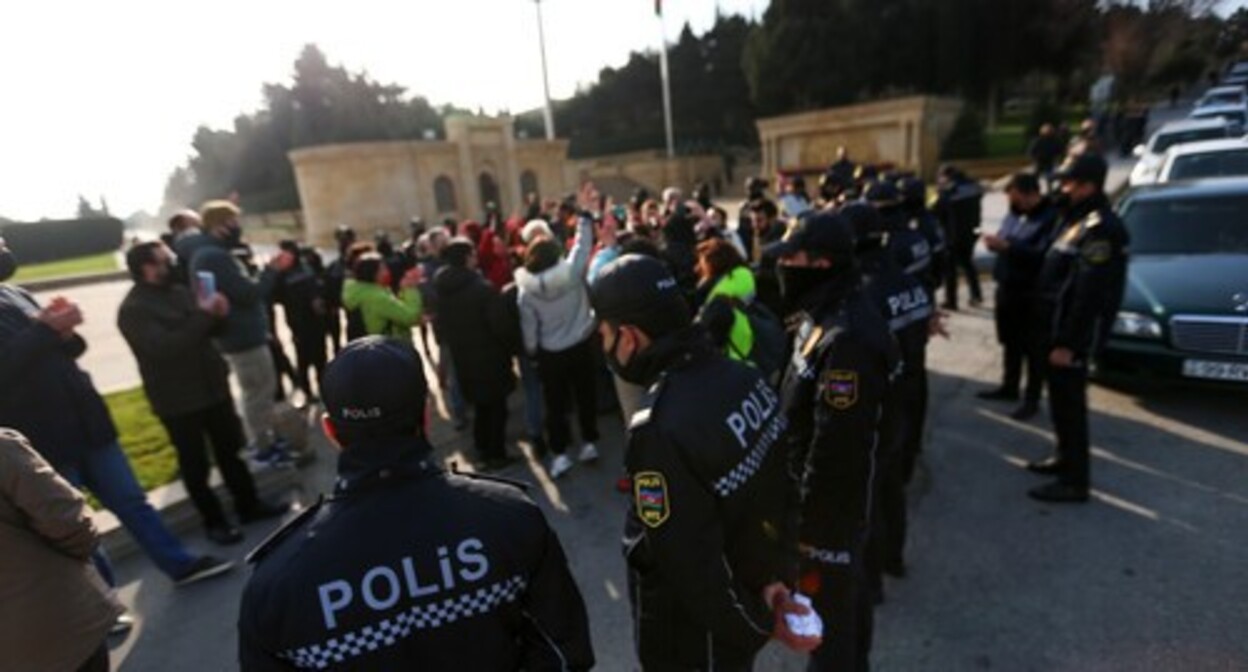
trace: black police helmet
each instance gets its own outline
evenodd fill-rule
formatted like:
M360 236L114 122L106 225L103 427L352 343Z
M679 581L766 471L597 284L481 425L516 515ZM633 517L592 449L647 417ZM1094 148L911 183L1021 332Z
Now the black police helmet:
M897 188L904 204L908 206L920 206L926 203L927 195L927 189L926 184L922 179L912 176L904 177L898 181Z
M878 208L887 208L899 205L901 201L901 195L894 183L887 181L876 181L868 186L864 195L864 199L869 203Z
M885 220L876 208L866 202L852 202L841 208L840 213L850 224L858 249L872 249L881 245L886 231Z
M830 210L812 210L804 213L791 224L782 240L767 247L762 254L768 257L789 257L802 251L815 256L833 258L841 258L852 255L854 250L854 234L849 222L837 212Z

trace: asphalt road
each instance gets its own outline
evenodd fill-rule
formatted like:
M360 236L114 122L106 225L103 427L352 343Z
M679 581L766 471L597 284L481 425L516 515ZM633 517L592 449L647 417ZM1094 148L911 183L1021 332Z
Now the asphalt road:
M934 343L931 355L933 401L927 448L914 488L909 578L887 583L887 602L878 610L875 667L881 670L1248 670L1248 571L1248 420L1243 412L1248 395L1157 385L1091 389L1095 494L1091 504L1066 508L1035 503L1022 495L1037 479L1019 467L1023 461L1044 455L1053 438L1047 418L1021 424L1008 419L1009 408L977 401L972 394L995 380L998 368L991 316L986 309L953 315L953 340ZM589 608L600 670L635 670L619 540L625 499L612 488L621 459L622 432L618 418L604 415L601 463L575 469L556 486L536 464L515 465L508 474L533 483L532 496L542 505L562 539ZM201 585L177 590L143 558L121 564L122 598L140 620L135 632L114 646L115 669L130 671L212 671L236 669L234 624L247 570ZM322 444L320 461L306 472L302 487L286 496L307 502L330 485L333 458ZM800 670L803 661L770 645L759 661L758 670ZM468 439L437 421L433 438L443 454L454 460ZM260 526L248 529L248 543L229 550L237 558L269 531ZM210 550L198 534L187 541L197 549ZM519 439L519 413L514 413L511 437Z

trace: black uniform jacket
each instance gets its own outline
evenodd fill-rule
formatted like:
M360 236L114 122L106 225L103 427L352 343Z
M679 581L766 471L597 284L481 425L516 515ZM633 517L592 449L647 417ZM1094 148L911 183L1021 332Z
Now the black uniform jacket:
M653 348L668 349L666 370L631 422L626 464L633 481L633 502L626 519L625 551L631 571L638 654L645 669L719 669L718 665L749 660L770 638L774 617L761 598L762 588L795 572L795 546L790 522L785 518L794 494L784 466L782 438L786 427L778 396L753 367L726 359L695 333L655 344Z
M448 473L421 458L428 454L422 439L400 439L398 444L347 448L340 460L340 482L333 496L284 528L251 555L256 568L243 596L239 625L240 662L242 670L331 669L354 670L585 670L594 664L584 602L570 574L562 548L537 507L515 486L490 479ZM363 464L351 459L352 452L368 450L402 457Z
M799 479L801 499L800 546L804 557L834 564L849 555L867 527L871 510L879 423L888 394L890 377L899 363L897 348L887 325L870 298L853 279L843 286L827 285L824 296L799 317L792 357L781 386L785 414L790 422L787 444L791 472Z
M1036 289L1039 307L1048 318L1045 322L1052 347L1068 348L1080 357L1096 354L1109 332L1122 301L1127 273L1129 234L1103 194L1075 207L1059 222L1055 239L1044 259Z

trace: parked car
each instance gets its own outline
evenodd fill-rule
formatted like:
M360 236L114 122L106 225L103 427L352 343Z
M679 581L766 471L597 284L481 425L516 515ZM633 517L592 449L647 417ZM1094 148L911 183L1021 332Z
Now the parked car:
M1162 165L1157 174L1156 183L1161 184L1175 181L1225 177L1248 176L1248 138L1238 138L1205 141L1178 145L1170 148L1163 157Z
M1248 120L1248 107L1241 105L1210 105L1196 109L1189 115L1189 119L1197 120L1210 119L1223 119L1229 123L1231 135L1238 135L1244 132L1245 125Z
M1129 371L1171 378L1221 382L1248 389L1248 216L1248 177L1154 186L1130 192L1118 207L1131 236L1128 281L1122 306L1105 349L1097 362L1099 371Z
M1203 108L1210 107L1237 106L1241 108L1248 107L1248 93L1240 86L1229 85L1210 88L1195 104L1194 109L1198 110Z
M1152 183L1156 180L1157 172L1161 165L1164 153L1171 147L1186 143L1225 138L1232 134L1230 124L1220 117L1212 119L1190 119L1167 123L1154 133L1148 142L1135 148L1134 153L1139 159L1129 176L1129 185L1133 187Z

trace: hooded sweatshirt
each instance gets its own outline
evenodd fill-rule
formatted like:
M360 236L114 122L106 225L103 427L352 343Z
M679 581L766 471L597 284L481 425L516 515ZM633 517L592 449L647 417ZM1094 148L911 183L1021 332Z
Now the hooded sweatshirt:
M524 268L518 269L516 273L523 339L526 352L534 356L539 349L550 352L561 352L581 343L592 334L594 323L587 290L586 276L593 239L593 221L583 217L579 222L575 241L568 257L560 259L554 266L535 274Z

